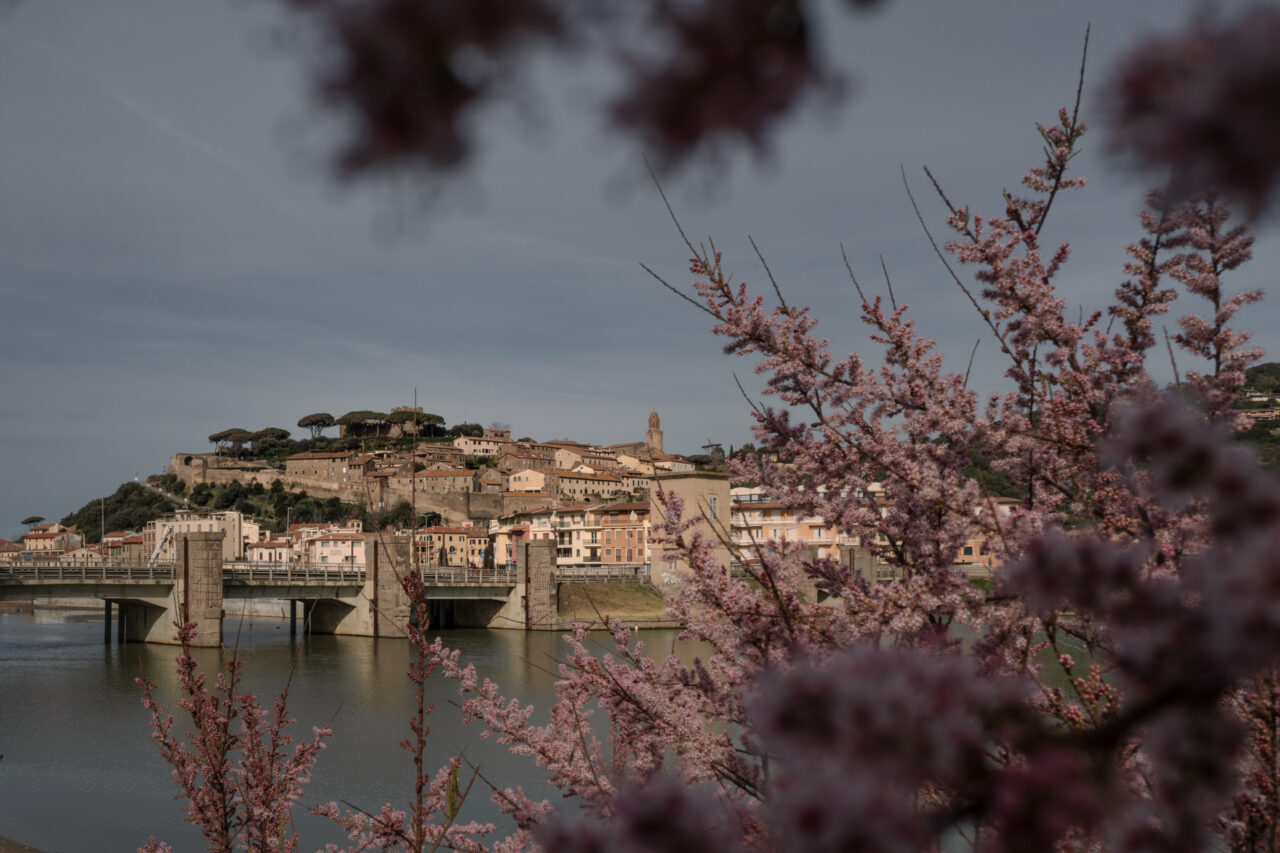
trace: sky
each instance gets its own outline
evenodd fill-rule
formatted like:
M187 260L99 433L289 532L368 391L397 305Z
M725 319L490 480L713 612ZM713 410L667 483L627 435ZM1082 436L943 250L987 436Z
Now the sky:
M0 536L14 536L28 514L57 519L128 480L162 472L171 454L211 450L205 436L225 428L293 427L307 413L390 409L413 401L453 422L509 423L515 436L611 443L642 439L650 410L660 412L668 451L695 454L708 439L737 446L751 439L749 408L733 379L757 391L751 363L725 356L702 314L664 290L639 266L646 263L676 285L688 286L687 253L643 170L640 148L602 127L606 70L572 60L542 63L534 72L538 101L484 118L474 165L428 202L417 182L352 183L335 180L326 164L338 122L311 98L311 65L287 37L293 24L266 0L23 0L0 4ZM768 287L747 238L754 237L791 302L812 305L836 351L874 355L840 256L842 244L862 282L880 286L882 257L919 327L961 371L982 325L933 254L903 191L903 168L932 227L941 234L944 214L920 172L929 165L954 201L994 214L1040 151L1034 123L1049 121L1073 99L1085 26L1093 25L1082 113L1093 124L1076 165L1091 186L1063 197L1046 234L1074 248L1059 287L1070 303L1101 309L1117 284L1147 181L1107 155L1100 96L1117 57L1140 39L1187 23L1201 4L1171 0L887 2L873 14L851 14L835 2L819 3L821 46L854 85L841 106L808 105L778 133L766 159L745 152L723 166L668 176L664 185L687 233L717 243L736 279ZM1271 358L1280 358L1280 305L1272 286L1280 257L1280 227L1262 222L1254 262L1228 282L1233 289L1263 287L1270 297L1240 320ZM1002 362L987 339L973 363L973 385L986 392L1001 388ZM1168 322L1195 308L1182 299Z

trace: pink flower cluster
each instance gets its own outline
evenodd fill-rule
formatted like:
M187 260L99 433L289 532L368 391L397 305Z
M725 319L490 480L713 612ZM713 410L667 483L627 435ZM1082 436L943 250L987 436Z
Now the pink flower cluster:
M210 850L296 851L298 838L292 827L292 808L298 799L321 749L332 734L328 727L314 728L312 739L296 743L288 731L295 721L287 715L287 685L274 702L270 719L254 695L241 691L242 661L233 654L210 690L205 674L198 671L188 645L196 626L191 622L178 627L178 638L183 646L176 671L183 696L179 705L191 716L191 733L185 738L173 732L174 720L154 698L154 682L137 679L144 692L143 705L151 712L152 738L171 767L185 802L186 820L202 828ZM150 853L169 850L169 846L152 838L141 850Z

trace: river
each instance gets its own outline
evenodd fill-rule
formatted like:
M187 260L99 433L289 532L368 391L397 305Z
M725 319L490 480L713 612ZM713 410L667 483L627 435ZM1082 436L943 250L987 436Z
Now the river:
M174 647L104 641L100 613L0 610L0 835L54 853L110 853L135 850L153 834L180 851L204 849L198 830L184 823L169 769L149 739L148 716L134 680L142 672L157 681L160 701L177 712ZM267 701L293 674L289 705L300 735L331 722L336 735L321 754L301 802L308 806L338 799L375 812L388 800L405 807L412 792L411 759L397 744L407 735L412 702L407 641L318 635L290 637L288 623L269 619L247 620L240 627L229 617L225 629L228 646L237 639L249 686ZM446 642L511 695L544 711L553 697L555 659L566 651L557 633L459 629L440 632ZM491 781L521 785L532 795L556 797L532 759L511 756L491 739L478 739L479 726L461 722L455 683L438 676L428 682L432 702L429 766L436 767L461 750ZM343 833L327 820L306 815L301 807L294 812L305 851L344 841ZM477 782L461 818L498 819L482 784ZM645 639L653 653L672 650L675 631L647 631ZM217 650L197 650L197 657L206 669L217 665Z

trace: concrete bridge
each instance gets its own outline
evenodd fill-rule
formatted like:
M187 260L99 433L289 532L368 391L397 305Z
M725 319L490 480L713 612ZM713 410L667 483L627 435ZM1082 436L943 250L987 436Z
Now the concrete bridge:
M291 627L296 628L297 609L303 607L306 628L312 632L378 637L405 637L411 606L399 580L410 565L408 536L370 537L366 544L366 570L332 566L251 566L223 563L220 532L192 532L177 537L175 562L155 565L62 565L55 563L24 563L0 567L0 600L34 603L82 598L104 602L104 636L109 642L114 605L119 640L175 643L175 623L196 622L195 646L219 646L227 600L268 599L290 601ZM525 543L517 549L515 566L489 570L426 566L420 571L426 585L429 617L437 625L530 629L556 621L555 544L550 541Z

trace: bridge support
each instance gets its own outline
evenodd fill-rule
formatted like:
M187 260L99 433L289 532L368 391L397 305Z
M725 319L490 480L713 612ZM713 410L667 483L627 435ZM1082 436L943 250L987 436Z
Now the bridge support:
M505 604L489 617L486 627L525 630L543 629L555 624L558 618L557 589L553 574L556 563L556 541L548 539L521 542L515 549L516 565L516 584Z
M400 584L402 575L411 569L409 536L375 535L366 540L366 579L360 591L353 597L321 598L313 602L308 619L310 632L318 633L395 638L406 638L410 610L408 598Z
M128 640L169 644L177 644L177 626L189 621L197 624L190 645L194 647L216 647L221 644L223 611L222 532L192 532L179 536L175 541L176 562L172 587L162 596L151 594L135 594L118 603L119 618Z

